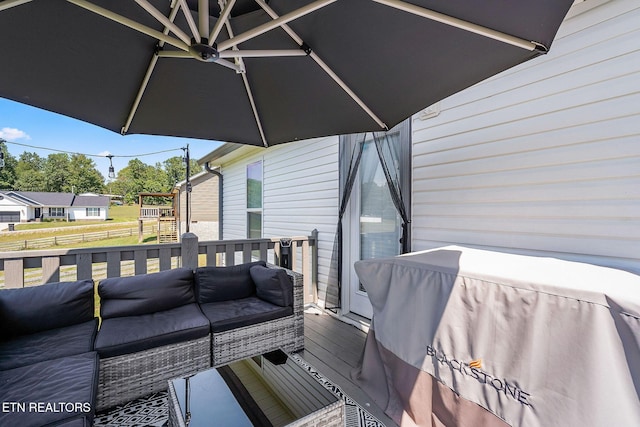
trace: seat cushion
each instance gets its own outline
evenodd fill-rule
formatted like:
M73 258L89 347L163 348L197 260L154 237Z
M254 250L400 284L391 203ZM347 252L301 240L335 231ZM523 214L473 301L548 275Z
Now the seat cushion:
M89 427L92 425L86 417L80 416L81 417L76 417L68 419L48 425L47 427Z
M251 278L250 272L250 268L257 265L266 266L265 261L258 261L247 263L234 266L222 267L201 267L196 269L195 274L195 283L197 300L201 304L233 300L245 298L255 295L255 286Z
M60 282L25 288L3 290L0 295L0 341L23 335L27 335L47 330L60 328L86 322L94 318L95 314L94 303L94 287L92 279L74 282Z
M293 306L293 281L283 269L275 268L270 268L262 266L253 266L250 270L251 277L256 287L256 295L261 299L282 307Z
M99 354L103 358L129 354L165 345L188 341L208 336L210 330L209 321L202 313L197 304L189 304L173 309L144 315L104 319L98 332L95 347Z
M4 371L0 371L0 402L14 402L10 411L0 411L0 426L10 426L32 427L47 425L78 416L86 416L89 420L93 419L98 380L98 357L95 351L78 355L55 359Z
M127 277L115 277L102 280L98 286L98 291L101 298L101 317L104 319L149 314L175 308L196 302L193 287L193 271L185 268L180 268L160 272Z
M0 342L0 370L5 370L49 360L93 351L97 331L98 321L96 317L92 320L81 324L26 335Z
M201 305L202 311L211 324L211 328L212 332L222 332L241 327L248 326L288 316L293 314L293 307L282 307L272 304L254 296L238 300L204 304Z

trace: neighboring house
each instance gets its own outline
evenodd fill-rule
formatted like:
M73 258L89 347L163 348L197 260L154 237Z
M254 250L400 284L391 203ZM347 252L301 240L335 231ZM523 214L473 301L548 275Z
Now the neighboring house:
M210 172L204 171L191 177L190 182L192 187L192 191L189 196L190 214L190 224L189 231L197 235L200 241L215 240L219 239L218 205L219 201L218 197L219 191L218 177ZM180 235L186 231L187 205L186 184L186 180L176 184L175 188L178 190L178 200L180 224L179 227Z
M14 191L0 191L0 229L6 229L8 224L47 219L57 219L70 221L83 220L104 220L108 219L109 198L105 196L93 195L77 195L69 193L32 192Z
M635 0L588 0L575 4L561 27L550 53L488 79L425 110L390 133L399 154L392 168L399 172L404 201L410 220L410 250L415 251L453 244L592 263L640 273L640 26L640 4ZM318 229L318 304L339 307L342 314L353 313L369 317L371 312L366 294L353 274L352 263L361 257L386 256L400 250L401 225L391 203L370 141L365 146L361 167L342 222L342 289L337 288L337 228L339 211L351 148L358 144L356 135L294 142L265 149L226 144L199 160L219 168L224 178L223 199L224 239L311 234L312 229Z

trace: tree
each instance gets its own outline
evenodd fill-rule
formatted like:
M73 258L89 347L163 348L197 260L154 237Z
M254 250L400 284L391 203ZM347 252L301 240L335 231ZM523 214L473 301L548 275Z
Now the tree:
M186 179L186 167L184 163L183 158L179 156L175 156L168 159L163 162L164 170L167 176L167 191L170 191L174 187L176 183L180 182ZM203 167L199 165L196 160L190 159L190 173L192 176L202 171Z
M110 185L114 192L123 196L125 203L137 203L139 193L148 192L166 192L166 175L158 163L155 167L146 164L136 158L129 161L128 165L119 171L117 179Z
M82 154L73 154L70 159L69 164L69 175L67 185L65 188L68 191L75 191L75 193L83 193L87 192L102 193L104 190L104 177L97 169L94 161Z
M16 178L15 168L17 163L16 159L8 152L5 140L0 138L0 150L4 156L4 166L0 170L0 189L5 189L9 190L14 189Z
M35 152L23 152L19 158L15 169L16 175L15 189L21 191L45 191L46 187L45 176L44 171L45 159L41 157Z
M49 154L45 162L44 168L45 182L45 191L50 192L64 192L71 189L68 179L70 168L70 160L68 155L64 153L56 153L52 154Z

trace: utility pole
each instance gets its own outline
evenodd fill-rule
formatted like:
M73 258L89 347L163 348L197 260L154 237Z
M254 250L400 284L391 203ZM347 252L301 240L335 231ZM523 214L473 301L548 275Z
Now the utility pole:
M186 214L185 222L186 228L186 233L190 232L190 194L192 189L190 179L190 157L189 146L188 143L184 149L185 154L184 159L186 166L186 191L185 200L186 204L185 208Z

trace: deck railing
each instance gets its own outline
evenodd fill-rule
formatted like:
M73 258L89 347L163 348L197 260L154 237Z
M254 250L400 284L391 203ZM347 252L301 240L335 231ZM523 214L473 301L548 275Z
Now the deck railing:
M315 291L317 287L317 233L315 229L310 236L298 236L286 237L291 241L290 246L285 250L281 244L282 238L270 238L212 241L199 241L195 234L187 233L182 236L180 243L135 245L128 246L5 252L0 252L0 287L15 288L61 281L92 279L96 281L109 277L130 276L166 270L179 267L194 268L200 266L228 266L260 259L281 266L284 250L290 252L290 268L303 274L305 289L305 302L315 302Z
M153 219L163 217L171 217L175 216L175 211L173 207L153 206L155 207L140 207L140 219Z

